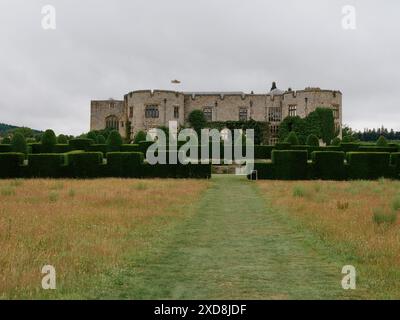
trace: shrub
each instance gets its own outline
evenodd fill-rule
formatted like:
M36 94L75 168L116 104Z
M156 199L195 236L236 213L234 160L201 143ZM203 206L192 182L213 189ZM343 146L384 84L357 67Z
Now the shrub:
M102 163L103 156L101 152L71 152L67 154L67 160L69 173L71 177L78 178L91 178L100 177L104 175L104 169Z
M60 144L68 144L68 141L67 136L66 136L62 134L60 134L57 138L57 143Z
M252 169L257 171L257 178L261 180L269 180L274 179L274 167L272 163L254 163L254 169ZM247 178L250 179L251 179L251 175L248 175Z
M1 142L1 144L6 145L7 145L11 144L11 140L10 137L4 137Z
M107 151L107 145L105 144L92 144L87 147L87 151L90 152L102 152L103 156L106 155Z
M373 209L373 221L377 224L379 225L384 224L390 224L390 225L395 223L397 219L397 212L393 212L387 213L381 208L377 208Z
M97 135L94 131L90 131L87 135L86 137L89 139L91 139L93 142L94 143L98 142L97 141Z
M109 137L108 135L107 144L107 149L109 152L113 152L120 151L120 147L123 143L122 137L121 136L118 131L114 130L112 132L111 130Z
M77 139L72 139L68 141L69 144L71 148L71 150L80 150L87 151L89 146L93 144L93 139L79 138Z
M10 144L0 144L0 153L5 153L12 152L12 149Z
M340 146L341 140L339 137L336 137L332 140L331 145L334 146Z
M71 150L71 148L69 144L56 144L54 147L54 152L57 153L63 153L70 152Z
M12 138L11 145L12 152L18 153L22 153L26 154L28 149L27 150L27 146L25 138L21 133L18 132L14 134Z
M50 202L57 202L59 197L58 193L54 191L52 191L51 193L50 191L49 198Z
M31 143L29 144L28 145L29 153L36 154L42 153L42 144L40 143Z
M25 155L22 153L4 153L0 154L0 178L15 178L20 176L21 174L21 167L23 163Z
M376 145L380 147L387 147L388 144L386 139L385 137L381 135L376 142Z
M285 142L281 142L283 143L278 143L275 145L275 149L278 150L289 150L290 148L290 144Z
M271 155L272 151L274 148L274 146L255 145L254 148L254 158L257 159L271 159Z
M114 177L141 177L141 169L143 162L143 154L138 152L109 152L107 155L107 159L108 175Z
M307 178L307 151L291 151L281 150L283 151L274 150L272 153L272 162L274 166L274 175L276 179L287 180L303 180Z
M140 153L141 151L144 155L145 158L146 156L146 155L148 148L155 142L151 141L143 141L139 143L139 147Z
M65 174L66 158L65 154L57 154L54 153L50 154L32 154L28 155L28 174L30 177L43 178L57 178L62 176Z
M377 179L383 177L390 177L390 153L377 153L355 152L351 152L347 154L349 163L348 172L348 177L351 179Z
M306 145L307 144L309 146L319 146L319 140L317 136L312 134L307 137Z
M100 135L97 135L97 144L106 144L106 140L104 136L102 134L98 134Z
M299 145L299 141L295 132L293 131L291 131L287 137L286 136L285 142L289 144L290 145Z
M353 152L358 150L360 146L359 144L350 142L350 143L341 142L340 146L342 150L343 151L347 153L348 152Z
M123 144L122 146L121 144L120 151L123 152L140 152L140 149L138 144Z
M146 141L146 136L147 136L146 132L142 131L138 131L135 135L133 141L134 144L138 144L139 142Z
M42 136L41 141L41 152L46 153L50 153L54 152L54 146L56 145L57 141L56 135L55 134L53 130L47 129Z
M387 152L391 153L399 151L398 150L398 149L394 147L390 147L372 146L364 146L360 145L358 149L358 151L363 152Z
M399 178L400 172L400 153L392 153L391 156L391 164L393 165L395 172L396 177Z
M312 159L313 163L312 170L312 174L313 178L324 180L343 180L345 177L345 171L344 160L345 156L344 152L326 151L316 151L312 153Z

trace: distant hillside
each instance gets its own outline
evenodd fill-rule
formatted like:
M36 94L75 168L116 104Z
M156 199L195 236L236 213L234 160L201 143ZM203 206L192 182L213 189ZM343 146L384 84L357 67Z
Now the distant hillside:
M2 123L0 123L0 136L6 134L8 132L21 127L16 126ZM36 130L32 129L32 130L35 134L37 133L41 133L41 131Z

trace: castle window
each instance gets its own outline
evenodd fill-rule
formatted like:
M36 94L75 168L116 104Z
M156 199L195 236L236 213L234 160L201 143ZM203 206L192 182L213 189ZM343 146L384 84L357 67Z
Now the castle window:
M277 137L279 130L279 125L270 125L270 136L273 137Z
M289 116L293 116L291 117L297 116L297 105L289 105Z
M145 111L145 117L148 118L159 118L159 112L158 105L147 105Z
M211 122L212 120L212 108L210 107L205 107L204 109L203 107L203 112L207 122Z
M239 111L239 121L247 121L248 119L248 112L247 108L240 108Z
M119 121L117 117L112 115L106 118L106 128L108 129L119 130Z
M129 117L132 118L133 116L133 107L130 107L129 110Z
M174 106L174 117L175 119L179 119L179 106Z
M272 107L268 109L268 121L271 122L278 122L282 121L282 109L279 107Z
M340 114L339 105L334 105L332 106L333 114L334 119L338 119L340 118Z

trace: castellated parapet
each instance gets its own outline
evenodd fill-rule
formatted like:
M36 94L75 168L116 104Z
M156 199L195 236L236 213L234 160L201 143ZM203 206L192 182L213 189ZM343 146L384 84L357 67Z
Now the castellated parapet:
M274 83L269 93L260 94L237 92L183 92L163 90L140 90L130 92L124 96L124 100L97 100L91 102L91 130L100 130L107 127L117 129L125 138L127 134L127 124L130 123L130 134L132 138L138 130L148 130L155 127L168 126L169 121L177 121L180 126L186 125L189 114L194 110L202 110L209 121L229 121L248 120L265 121L270 123L270 144L277 143L278 128L283 119L290 115L296 115L304 118L318 107L331 108L334 113L336 129L341 130L342 122L342 92L335 90L322 90L318 88L310 88L294 91L290 89L284 91L277 89Z

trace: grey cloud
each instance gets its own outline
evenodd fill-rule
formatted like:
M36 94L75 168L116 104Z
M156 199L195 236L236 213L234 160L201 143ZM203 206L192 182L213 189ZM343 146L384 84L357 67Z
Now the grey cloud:
M279 87L299 89L310 86L341 90L343 94L344 122L358 128L384 125L400 130L400 110L397 104L396 93L400 77L398 72L400 47L397 40L400 24L397 19L400 7L399 1L389 0L383 2L367 0L351 1L283 0L279 1L251 0L247 1L231 0L107 1L103 0L71 1L3 0L0 5L0 38L2 45L0 52L0 122L29 126L40 129L53 128L58 132L77 134L88 130L90 99L121 98L125 92L137 89L176 89L186 91L205 91L214 90L266 92L275 79ZM57 11L57 29L53 31L42 31L40 9L45 4L53 4ZM347 32L341 28L342 5L353 4L357 11L357 30ZM169 81L176 77L183 83L175 88Z

